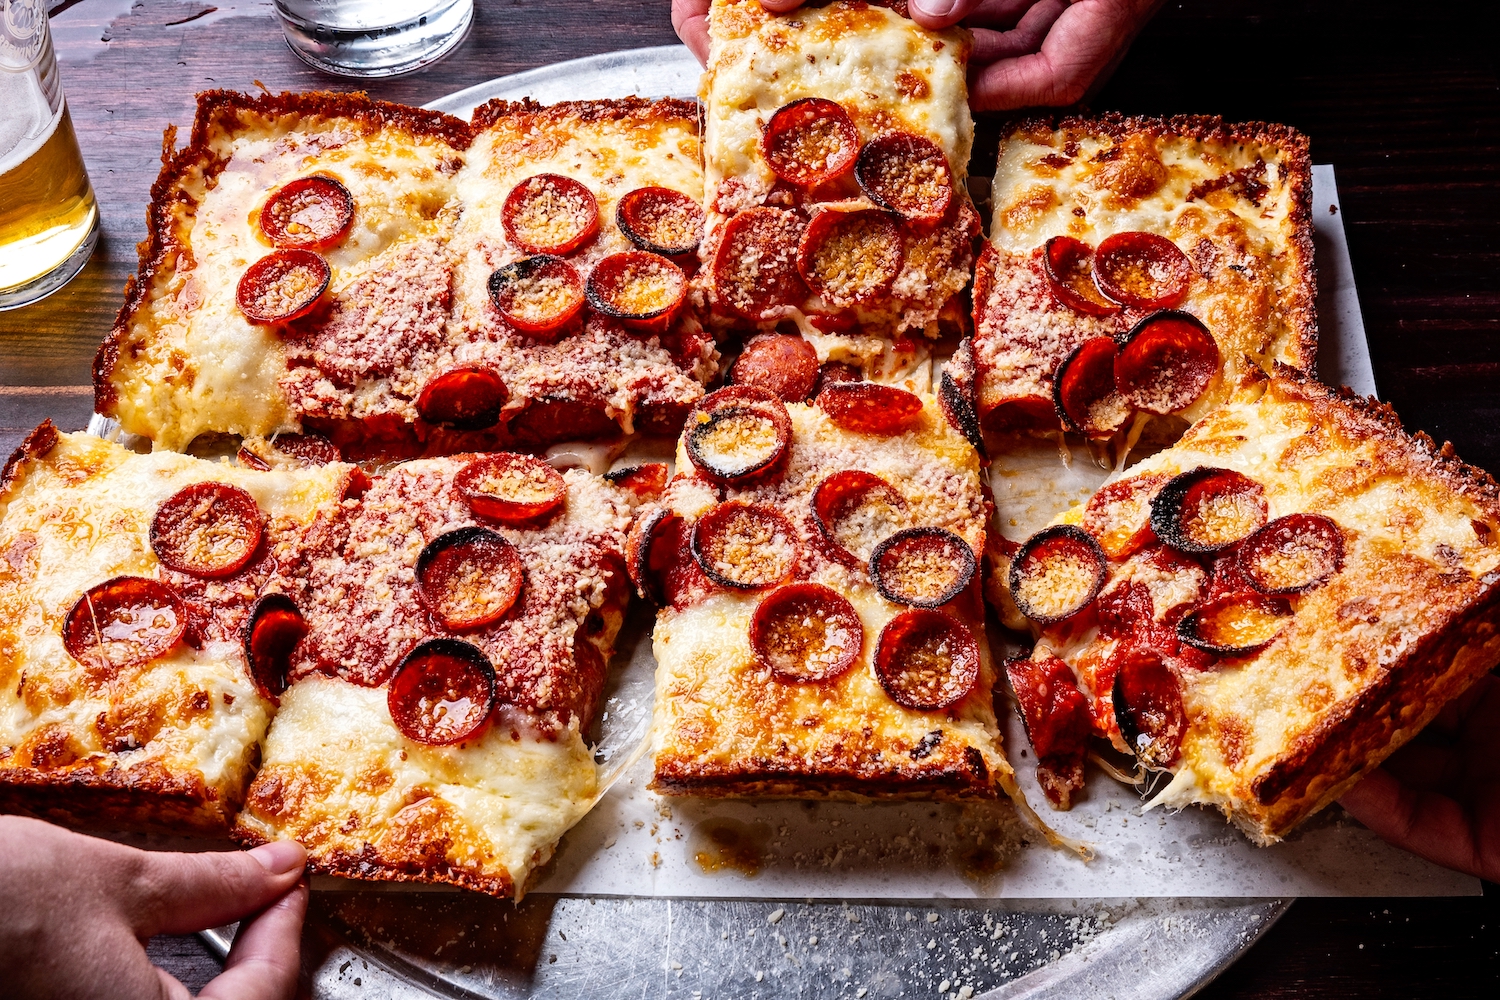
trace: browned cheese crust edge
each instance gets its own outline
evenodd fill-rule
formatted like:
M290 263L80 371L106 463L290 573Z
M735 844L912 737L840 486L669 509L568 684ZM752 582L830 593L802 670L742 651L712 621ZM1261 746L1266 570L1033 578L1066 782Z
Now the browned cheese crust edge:
M363 881L384 882L405 882L447 885L504 898L516 895L514 881L509 875L489 877L478 876L455 868L447 863L412 870L380 862L372 849L369 857L340 850L326 856L309 854L306 861L307 872ZM251 848L267 842L265 838L236 825L229 835L244 848Z
M127 769L94 770L86 768L43 770L32 767L0 769L0 813L19 814L83 829L112 830L121 829L178 834L195 833L221 836L228 833L239 804L222 800L197 777L174 776L153 761Z
M575 121L586 123L603 122L681 120L700 123L700 110L696 101L676 98L651 99L635 97L621 99L566 101L546 106L529 98L518 101L492 99L474 110L471 121L474 132L484 131L505 120L518 119L524 124L541 128L555 127L564 122Z

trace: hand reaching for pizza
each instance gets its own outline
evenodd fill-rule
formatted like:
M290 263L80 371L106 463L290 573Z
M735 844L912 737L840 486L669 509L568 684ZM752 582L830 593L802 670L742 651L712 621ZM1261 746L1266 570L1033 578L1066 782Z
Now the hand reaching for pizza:
M1500 754L1500 678L1488 674L1442 711L1423 732L1345 794L1340 802L1349 812L1385 840L1439 864L1492 881L1500 880L1500 774L1494 766Z
M1001 110L1035 106L1060 106L1081 102L1119 63L1135 36L1161 3L1157 0L908 0L910 18L927 28L941 29L961 22L975 32L975 47L970 62L970 101L975 110ZM709 45L707 19L710 0L673 0L672 21L679 36L701 62L706 62ZM802 0L761 0L764 9L781 14L802 6Z
M293 842L275 842L251 851L191 854L147 852L70 832L47 823L16 817L0 817L0 962L15 996L111 996L125 1000L190 997L182 983L149 962L143 942L158 933L186 933L239 920L243 922L222 973L201 990L200 997L222 1000L279 1000L292 997L298 975L300 930L307 903L307 888L298 882L306 853Z

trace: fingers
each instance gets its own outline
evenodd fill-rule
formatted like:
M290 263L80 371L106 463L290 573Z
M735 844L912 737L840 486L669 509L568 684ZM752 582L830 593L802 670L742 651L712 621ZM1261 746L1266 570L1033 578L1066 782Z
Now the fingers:
M1000 110L1032 106L1073 104L1085 97L1090 85L1124 50L1139 25L1108 8L1087 4L1070 5L1049 28L1038 52L993 62L978 73L971 88L972 103L979 109ZM1040 19L1051 10L1035 14Z
M123 911L139 935L147 937L160 933L186 933L228 923L262 909L294 887L301 874L306 851L291 841L275 841L246 852L172 853L142 853L136 858L120 901Z
M191 992L178 980L164 970L159 968L155 968L161 990L161 996L167 1000L192 1000Z
M1040 0L908 0L908 13L912 20L926 28L938 30L952 26L962 20L970 27L1001 28L1012 28L1030 8L1037 4Z
M710 0L672 0L671 16L674 29L682 41L690 50L702 65L706 65L709 47L707 20Z
M803 0L760 0L762 7L767 11L778 14L787 13L798 8L802 5Z
M294 995L300 968L300 935L308 901L308 888L302 882L253 919L240 927L226 962L224 972L206 985L199 995L200 1000L286 1000Z
M975 45L971 61L977 65L983 65L1007 58L1014 58L1039 51L1048 33L1069 6L1068 0L1042 0L1029 8L1010 31L998 31L979 28L974 29Z
M1339 800L1346 810L1385 841L1446 867L1484 877L1483 860L1469 817L1458 803L1448 797L1407 785L1383 769L1376 769Z

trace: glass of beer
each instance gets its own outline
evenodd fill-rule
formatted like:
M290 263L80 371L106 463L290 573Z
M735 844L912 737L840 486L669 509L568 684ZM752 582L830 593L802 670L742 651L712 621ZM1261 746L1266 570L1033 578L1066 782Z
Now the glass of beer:
M85 265L98 237L98 210L65 102L48 27L46 0L0 0L0 310L18 307L39 300L64 285Z
M415 71L443 56L462 40L471 25L474 0L275 0L275 8L291 50L306 62L324 72L353 77L387 77Z

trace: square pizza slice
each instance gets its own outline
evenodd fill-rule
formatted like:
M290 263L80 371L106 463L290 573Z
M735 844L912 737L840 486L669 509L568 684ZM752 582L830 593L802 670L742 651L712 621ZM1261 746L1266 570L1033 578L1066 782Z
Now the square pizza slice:
M283 600L303 626L285 661L289 683L264 745L262 763L239 817L235 836L247 843L290 837L306 846L312 871L354 878L451 884L499 895L519 895L565 831L588 810L600 791L598 773L586 736L599 710L606 671L629 592L622 547L640 494L656 495L665 481L665 465L616 484L577 468L560 473L539 459L510 453L407 461L376 475L358 498L321 510L292 545L304 568L286 583Z
M1294 369L1278 366L1270 377L1254 370L1224 405L1193 425L1176 445L1142 461L1022 545L1011 564L1010 595L1040 633L1032 655L1007 666L1051 800L1064 809L1082 786L1090 733L1105 738L1149 770L1173 773L1151 802L1171 806L1216 805L1257 843L1271 843L1340 795L1433 719L1443 705L1500 662L1500 486L1421 434L1408 436L1387 406L1330 390Z
M753 0L714 0L709 11L710 54L703 81L706 229L701 285L714 327L752 333L787 324L811 346L818 362L850 363L872 378L908 366L927 338L964 329L967 323L962 294L970 280L979 221L966 188L973 134L964 73L973 39L965 29L930 32L906 18L904 5L835 0L778 15Z
M275 684L249 638L263 609L260 596L284 568L276 555L321 506L338 503L352 470L347 465L260 472L164 452L142 455L85 434L62 434L44 422L8 462L0 488L0 774L0 809L84 826L224 834L249 783L274 703Z

